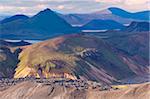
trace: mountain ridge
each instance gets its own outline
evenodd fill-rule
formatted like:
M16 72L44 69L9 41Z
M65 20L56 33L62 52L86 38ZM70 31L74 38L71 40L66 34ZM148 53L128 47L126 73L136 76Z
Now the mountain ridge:
M45 9L34 16L29 18L25 20L17 20L2 24L0 24L0 26L1 32L0 30L1 38L2 38L9 39L7 38L18 39L44 39L63 34L78 32L79 31L75 28L74 28L69 24L57 15L56 13L49 9Z
M108 8L112 13L113 14L114 14L118 16L120 16L126 18L137 19L145 21L149 21L149 16L150 12L148 9L147 11L135 12L134 13L128 12L122 9L114 7L110 7L112 8Z

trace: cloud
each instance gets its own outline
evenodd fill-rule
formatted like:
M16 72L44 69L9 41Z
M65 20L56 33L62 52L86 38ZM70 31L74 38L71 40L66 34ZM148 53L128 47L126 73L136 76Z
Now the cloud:
M125 4L130 5L140 5L145 4L150 1L148 0L125 0Z
M101 2L101 0L95 0L95 2Z
M95 2L102 3L114 3L112 4L122 2L124 0L95 0Z
M31 14L31 15L35 14L41 10L46 9L44 8L49 8L53 10L58 11L62 13L87 13L97 11L108 8L109 7L120 7L130 11L137 11L144 10L148 9L148 4L149 4L148 0L13 0L13 3L12 0L0 0L0 14L16 14L20 13L27 14Z
M64 5L60 5L56 7L60 10L61 10L65 8L65 6Z

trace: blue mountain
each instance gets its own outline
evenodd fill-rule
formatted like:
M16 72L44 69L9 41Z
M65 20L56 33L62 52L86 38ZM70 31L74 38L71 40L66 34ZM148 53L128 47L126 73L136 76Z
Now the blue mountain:
M123 31L130 32L146 32L150 31L150 23L148 22L132 22L130 25L123 29Z
M11 17L5 19L0 22L1 23L3 24L4 23L10 22L18 20L25 20L29 18L28 16L22 15L15 15Z
M112 14L125 18L133 19L142 20L149 21L149 19L150 11L134 12L136 13L134 13L128 12L122 9L114 7L112 7L108 9L112 12Z
M98 19L100 20L93 20L88 23L81 28L84 30L101 30L108 29L106 30L115 29L122 29L125 27L123 25L115 21L111 20L102 20Z
M13 17L5 19L4 18L5 22L3 21L2 20L3 24L0 24L0 32L1 38L14 39L46 39L54 36L71 33L77 32L78 30L74 28L63 19L59 17L56 13L49 9L44 9L46 10L41 11L37 14L30 18L26 19L18 20L17 21L18 17L16 19L16 16L12 18ZM11 18L11 22L10 20ZM12 20L13 18L13 22Z

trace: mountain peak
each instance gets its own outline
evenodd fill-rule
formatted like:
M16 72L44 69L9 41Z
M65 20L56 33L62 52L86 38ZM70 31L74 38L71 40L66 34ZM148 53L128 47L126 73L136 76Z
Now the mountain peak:
M50 11L51 13L52 10L48 8L47 8L42 11L44 12L49 12Z
M47 8L43 10L36 14L35 16L44 15L48 15L54 13L51 9Z
M45 17L56 16L55 12L48 8L45 9L36 14L34 17Z
M117 13L126 14L130 13L120 8L115 7L111 7L107 9L112 12L114 14L119 14Z

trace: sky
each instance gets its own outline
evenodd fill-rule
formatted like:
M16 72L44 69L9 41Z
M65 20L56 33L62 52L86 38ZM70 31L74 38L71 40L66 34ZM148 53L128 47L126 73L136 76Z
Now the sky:
M148 6L150 3L150 1L148 0L0 0L0 15L4 14L5 15L23 14L29 15L33 15L42 10L46 8L49 8L55 11L62 13L88 13L98 11L111 7L117 7L122 8L126 10L131 12L135 12L140 11L147 10L149 9Z

